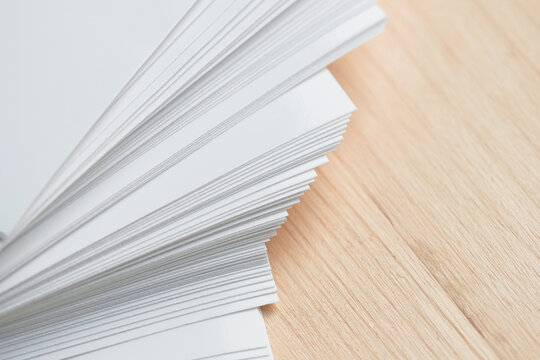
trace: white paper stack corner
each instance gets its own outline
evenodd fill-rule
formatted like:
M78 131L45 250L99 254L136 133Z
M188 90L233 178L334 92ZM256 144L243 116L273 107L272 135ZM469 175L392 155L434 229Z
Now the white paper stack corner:
M0 229L4 235L0 247L0 359L58 359L75 357L93 359L240 359L272 357L260 307L278 300L265 245L315 178L315 168L327 162L326 154L338 146L354 106L325 66L384 30L385 14L370 0L241 0L231 1L115 0L69 1L7 0L0 3L0 102Z

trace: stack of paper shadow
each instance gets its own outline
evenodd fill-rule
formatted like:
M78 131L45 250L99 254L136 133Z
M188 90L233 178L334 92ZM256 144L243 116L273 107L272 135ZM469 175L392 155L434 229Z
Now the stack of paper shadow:
M83 357L94 358L227 359L272 358L260 307L278 300L265 245L288 215L286 210L296 203L317 175L313 169L327 161L325 154L337 147L354 106L325 66L383 30L385 15L371 1L351 0L191 1L170 4L166 20L160 21L164 6L158 1L137 4L160 30L134 42L142 49L140 57L126 51L108 60L126 67L95 85L115 91L105 108L85 90L71 89L60 98L60 89L38 94L59 107L66 106L65 97L79 98L81 103L91 102L98 115L69 131L57 113L32 109L37 117L2 126L2 131L16 133L31 120L58 127L57 137L45 139L52 146L67 141L70 151L34 147L33 166L46 168L45 182L28 167L23 174L13 159L9 138L2 146L2 159L7 180L3 180L2 229L7 234L0 252L0 359L19 359ZM125 12L139 2L124 2L123 16L114 21L139 21L140 11L130 19ZM12 0L4 14L25 13L24 4ZM107 6L105 1L95 1L83 11L101 17L100 6ZM77 32L76 25L71 36L78 36L80 48L85 49L84 37L95 39L96 33ZM101 23L103 42L119 27ZM21 117L20 109L14 105L1 116ZM87 54L95 64L102 54ZM51 2L69 8L67 0ZM18 181L28 188L13 190ZM37 81L34 73L28 81Z

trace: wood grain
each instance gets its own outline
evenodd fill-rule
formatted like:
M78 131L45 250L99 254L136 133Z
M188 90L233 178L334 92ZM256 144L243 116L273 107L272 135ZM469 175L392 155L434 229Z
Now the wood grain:
M331 71L358 106L342 144L319 171L319 177L267 248L282 302L263 308L275 359L442 358L481 359L540 359L540 5L537 1L483 0L413 0L409 1L380 1L380 5L389 15L387 32L331 65Z

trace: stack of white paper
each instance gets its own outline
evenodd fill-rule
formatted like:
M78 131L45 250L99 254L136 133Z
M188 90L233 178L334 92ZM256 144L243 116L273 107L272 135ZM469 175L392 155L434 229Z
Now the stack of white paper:
M327 161L325 154L337 147L354 106L324 66L383 30L385 15L371 1L345 0L171 1L116 0L70 1L8 0L0 3L0 39L6 56L0 57L0 130L4 137L0 145L0 229L5 234L0 252L0 359L65 358L69 357L106 358L236 359L272 357L259 306L278 301L264 244L287 217L287 209L297 202L316 176L313 169Z

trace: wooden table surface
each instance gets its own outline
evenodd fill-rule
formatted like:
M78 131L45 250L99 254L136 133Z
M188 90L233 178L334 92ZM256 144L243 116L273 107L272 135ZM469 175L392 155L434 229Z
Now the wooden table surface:
M300 204L292 209L287 222L268 247L281 302L263 309L275 359L441 358L540 359L540 2L525 0L435 0L387 1L378 3L389 15L387 31L330 66L331 71L358 106L342 145L329 156L331 162L318 170L319 176Z

